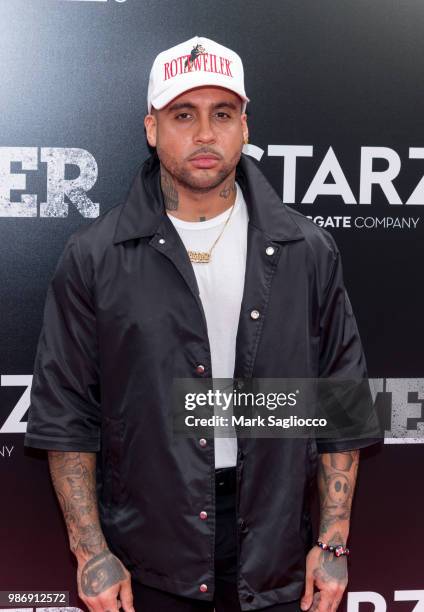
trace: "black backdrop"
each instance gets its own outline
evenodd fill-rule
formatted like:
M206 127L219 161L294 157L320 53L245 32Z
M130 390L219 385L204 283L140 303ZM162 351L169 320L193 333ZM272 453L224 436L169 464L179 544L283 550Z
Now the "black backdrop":
M244 150L259 159L260 167L286 202L331 230L342 252L346 284L356 315L368 363L388 423L384 447L364 450L353 511L349 594L341 608L350 612L410 611L424 597L422 508L424 499L422 477L424 410L422 257L424 188L419 184L424 173L423 65L424 49L424 5L421 0L314 0L214 0L0 0L0 264L1 268L0 507L0 589L70 590L71 605L83 607L76 596L75 566L49 478L45 453L22 449L33 363L48 283L68 235L125 197L135 171L148 154L143 130L149 69L157 52L197 35L209 37L237 51L244 61L251 145ZM307 191L314 189L309 203L301 203Z

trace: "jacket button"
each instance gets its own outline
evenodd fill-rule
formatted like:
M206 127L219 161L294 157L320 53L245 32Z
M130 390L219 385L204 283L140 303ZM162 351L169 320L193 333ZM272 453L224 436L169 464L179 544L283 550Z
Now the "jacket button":
M270 246L266 248L266 254L270 256L271 255L273 255L275 251L274 247Z
M208 516L206 511L201 511L199 515L202 520L205 520L207 517Z
M160 238L158 241L160 245L161 243L161 245L165 244L165 240L164 238Z
M251 318L254 320L258 319L260 316L260 314L258 310L252 310L250 314Z
M205 366L201 364L200 364L198 365L197 365L196 369L196 373L201 374L203 374L205 371Z
M199 444L201 447L205 447L207 444L207 440L203 438L202 437L199 441Z
M206 584L201 584L199 588L200 591L203 592L207 592L208 588Z

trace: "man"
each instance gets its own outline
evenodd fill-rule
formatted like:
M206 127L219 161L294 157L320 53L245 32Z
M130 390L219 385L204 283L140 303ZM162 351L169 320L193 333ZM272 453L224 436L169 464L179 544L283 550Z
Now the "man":
M239 55L211 40L197 36L158 55L151 69L145 125L148 143L155 150L138 171L127 199L69 237L49 288L34 370L26 445L48 449L51 476L67 524L71 549L78 562L78 593L90 610L162 611L167 610L262 610L290 612L300 609L335 612L347 583L346 544L360 448L370 442L306 438L239 438L220 436L196 438L173 436L171 426L172 381L176 378L213 378L366 377L366 365L356 324L343 282L340 254L331 235L291 208L284 206L253 160L241 152L248 136L243 68ZM318 466L321 509L318 546L312 543L308 500Z

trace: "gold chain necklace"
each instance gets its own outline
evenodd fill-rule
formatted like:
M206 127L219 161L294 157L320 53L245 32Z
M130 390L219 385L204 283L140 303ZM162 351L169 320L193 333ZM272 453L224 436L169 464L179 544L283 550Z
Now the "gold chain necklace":
M197 251L187 250L189 257L191 262L196 263L210 263L212 251L215 246L222 235L229 221L235 206L235 201L231 208L231 210L227 218L223 228L214 242L209 251Z

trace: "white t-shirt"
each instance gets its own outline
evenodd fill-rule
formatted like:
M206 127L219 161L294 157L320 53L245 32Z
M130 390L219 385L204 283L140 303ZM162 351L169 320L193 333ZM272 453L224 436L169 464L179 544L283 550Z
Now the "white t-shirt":
M233 378L235 361L236 338L244 285L247 245L248 211L241 189L236 182L237 192L233 211L231 217L220 238L213 249L209 263L192 263L198 285L207 323L209 341L211 350L212 372L213 378ZM222 230L231 209L227 209L222 213L210 219L194 222L181 220L170 214L167 214L178 232L187 250L208 251ZM237 437L219 437L215 428L215 468L236 466L237 448ZM226 415L231 416L232 405ZM232 387L224 391L231 393Z

